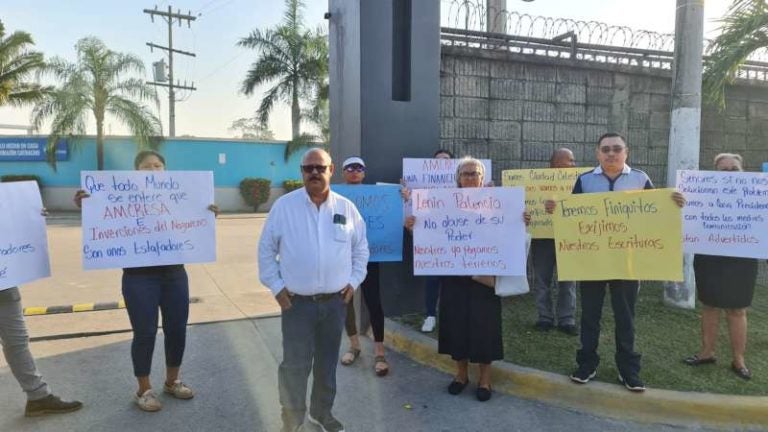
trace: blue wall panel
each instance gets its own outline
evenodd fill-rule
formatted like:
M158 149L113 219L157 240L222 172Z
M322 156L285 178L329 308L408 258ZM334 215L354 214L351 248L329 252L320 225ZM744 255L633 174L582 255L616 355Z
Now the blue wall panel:
M214 172L215 187L237 187L244 177L258 177L271 179L274 187L280 187L284 180L301 178L299 166L303 151L297 151L286 163L283 156L286 144L282 142L254 142L229 140L183 139L166 139L158 151L166 158L168 170L209 170ZM69 160L57 162L57 171L53 170L46 162L0 162L0 175L11 174L32 174L40 176L44 186L75 187L79 184L79 174L81 170L96 170L95 137L80 138L71 148ZM105 170L133 170L133 160L137 150L136 144L129 138L108 138L105 144ZM219 164L219 154L226 154L226 164Z

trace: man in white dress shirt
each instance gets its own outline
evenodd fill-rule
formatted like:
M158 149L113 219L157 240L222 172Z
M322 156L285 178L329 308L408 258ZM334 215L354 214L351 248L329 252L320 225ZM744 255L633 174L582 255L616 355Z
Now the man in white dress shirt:
M308 420L327 432L344 431L343 426L331 413L336 391L336 370L347 303L365 277L369 254L364 223L354 204L345 198L331 191L329 187L334 168L330 155L322 149L312 148L304 154L301 167L304 187L280 197L271 208L259 242L259 270L261 282L273 292L282 310L283 360L278 370L279 395L282 408L283 431L296 431L302 426L306 412L306 392L309 373L314 373Z

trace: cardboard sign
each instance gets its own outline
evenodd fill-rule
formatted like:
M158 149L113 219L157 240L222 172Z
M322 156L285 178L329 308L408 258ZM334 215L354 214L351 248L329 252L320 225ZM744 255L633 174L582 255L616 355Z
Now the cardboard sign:
M768 173L712 171L697 171L679 170L677 174L677 187L686 197L687 203L683 213L685 251L689 253L737 257L760 258L768 258Z
M554 238L552 216L545 211L545 201L550 200L556 200L569 196L579 175L592 169L591 167L581 167L577 168L506 170L502 172L502 186L520 186L525 188L526 194L526 209L531 215L531 221L528 227L529 232L533 238Z
M34 181L0 183L0 232L3 236L0 240L0 290L11 288L21 284L50 276L50 269L45 218L41 214L43 207L38 184Z
M413 232L414 240L414 275L526 275L526 235L523 217L524 207L524 190L520 188L482 188L420 189L413 191L413 211L416 221Z
M332 185L330 189L352 201L356 206L366 224L366 233L370 253L369 262L402 261L403 219L402 208L402 202L399 185Z
M408 188L413 189L452 188L457 188L457 182L455 177L457 164L461 159L431 159L403 158L403 178ZM484 178L486 182L492 180L492 165L490 159L479 159L484 166L485 170Z
M681 210L670 197L673 190L667 189L617 192L576 194L558 201L554 214L555 242L559 280L587 281L620 279L629 280L653 280L682 281L682 223Z
M215 214L206 208L214 201L213 179L212 172L177 171L82 171L81 176L81 187L91 196L83 200L82 224L83 228L83 266L86 270L95 269L140 267L216 261L215 227Z

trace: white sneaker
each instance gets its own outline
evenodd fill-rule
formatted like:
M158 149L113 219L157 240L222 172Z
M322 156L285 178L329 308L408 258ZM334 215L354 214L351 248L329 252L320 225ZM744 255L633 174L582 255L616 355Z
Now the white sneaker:
M135 395L137 405L138 405L141 410L149 412L154 412L158 411L162 409L162 405L154 392L150 389L146 391L140 396Z
M179 380L175 380L172 386L168 386L167 384L164 384L164 392L172 395L176 398L181 399L190 399L194 397L194 393L192 389L187 386Z
M421 330L422 332L429 333L433 331L435 327L436 323L436 318L433 316L427 316L422 325Z

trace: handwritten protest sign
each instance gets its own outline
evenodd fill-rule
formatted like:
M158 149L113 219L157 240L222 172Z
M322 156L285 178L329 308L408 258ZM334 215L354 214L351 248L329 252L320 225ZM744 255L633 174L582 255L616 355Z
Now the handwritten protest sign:
M50 269L45 219L41 214L43 207L37 182L32 181L0 183L0 232L2 236L0 240L0 291L28 282L50 276Z
M581 174L593 168L587 167L577 168L545 169L530 169L506 170L502 172L502 186L520 186L525 188L526 194L526 209L531 215L531 220L528 229L533 238L554 238L552 216L545 211L544 207L547 200L555 200L570 195L577 178Z
M488 188L417 189L413 193L413 213L416 218L413 234L414 275L524 275L526 264L524 210L524 190L520 188Z
M81 187L92 196L83 200L83 265L85 269L125 268L215 261L216 255L215 240L215 216L207 208L214 200L212 172L174 171L82 171L81 176Z
M692 253L738 257L768 258L768 173L709 171L697 171L679 170L677 174L677 187L687 198L687 203L684 209L684 230L685 252Z
M682 281L682 223L681 210L670 197L672 189L579 194L558 201L554 214L555 241L559 280L609 280L613 279Z
M403 158L403 179L409 189L454 188L458 185L455 176L457 164L461 159L431 159ZM485 181L490 181L492 178L492 165L490 159L480 159L485 168Z
M399 185L332 185L332 190L351 200L356 206L366 224L367 237L370 253L369 262L402 261L403 220L402 209L402 202Z

